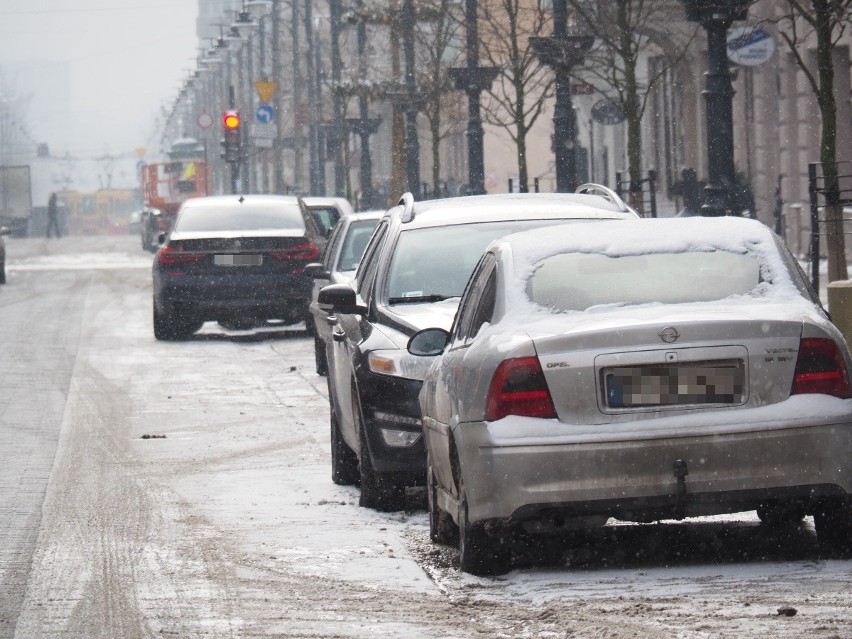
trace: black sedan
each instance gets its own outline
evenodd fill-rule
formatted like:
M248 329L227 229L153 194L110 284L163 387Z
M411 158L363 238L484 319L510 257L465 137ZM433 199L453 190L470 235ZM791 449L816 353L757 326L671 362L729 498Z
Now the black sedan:
M216 321L227 326L248 328L269 320L277 320L289 325L304 321L307 316L313 281L305 273L305 265L318 259L317 238L306 228L304 208L298 198L289 196L233 195L190 199L181 206L174 228L156 254L153 266L153 323L155 337L160 340L184 339L199 329L205 321Z

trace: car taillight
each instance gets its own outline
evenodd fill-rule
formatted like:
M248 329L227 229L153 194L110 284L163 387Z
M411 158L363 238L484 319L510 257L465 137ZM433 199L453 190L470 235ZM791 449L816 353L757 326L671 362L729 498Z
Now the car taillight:
M180 264L196 263L202 261L207 257L207 253L190 252L186 252L177 247L165 246L160 249L158 256L158 263L165 266Z
M271 252L270 255L275 259L283 261L298 261L311 262L319 260L319 251L317 246L313 242L307 241L295 245L285 250Z
M489 421L500 419L508 415L517 415L546 418L553 418L557 416L553 402L537 357L522 357L503 361L495 372L490 385L486 405L485 419Z
M830 395L842 398L852 397L852 393L843 356L838 346L833 340L821 338L803 338L800 343L791 394L817 393Z

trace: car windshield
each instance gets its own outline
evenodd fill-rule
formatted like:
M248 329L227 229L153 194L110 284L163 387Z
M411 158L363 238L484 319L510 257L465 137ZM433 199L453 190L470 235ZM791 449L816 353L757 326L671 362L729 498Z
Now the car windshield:
M506 221L423 228L404 231L400 234L389 269L386 287L388 302L392 304L419 301L434 301L461 296L472 271L488 244L495 239L511 233L523 231L550 224L565 223L566 220L510 220Z
M269 230L273 231L284 230L304 230L304 222L297 204L270 204L256 205L244 204L237 207L189 206L185 207L174 228L176 233L201 232Z
M711 301L749 293L761 282L760 267L756 259L749 255L716 250L690 253L653 253L640 255L615 257L588 253L569 253L554 255L542 261L527 282L527 294L529 299L539 305L558 311L582 311L597 305L632 305L652 303L670 304Z
M352 222L347 230L347 233L343 241L337 270L342 271L352 271L356 270L360 261L367 244L378 221L376 218L375 220L361 220Z

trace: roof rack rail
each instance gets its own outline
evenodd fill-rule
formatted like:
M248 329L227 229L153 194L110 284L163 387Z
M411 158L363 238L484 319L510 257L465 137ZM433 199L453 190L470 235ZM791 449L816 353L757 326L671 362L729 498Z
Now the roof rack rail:
M398 205L403 206L404 210L402 216L402 222L407 223L413 220L415 215L414 210L414 205L415 201L412 192L405 192L399 200Z
M576 189L576 193L581 194L585 194L596 195L602 197L618 207L621 212L630 212L632 211L619 196L615 191L605 186L594 183L586 183L581 185Z

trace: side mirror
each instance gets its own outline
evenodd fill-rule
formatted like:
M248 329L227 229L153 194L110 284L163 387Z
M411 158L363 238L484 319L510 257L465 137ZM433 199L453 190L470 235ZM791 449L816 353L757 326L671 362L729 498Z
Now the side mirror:
M344 284L333 284L320 289L318 296L318 304L322 307L326 308L335 314L354 315L365 315L368 309L362 304L358 304L356 292L351 286Z
M322 263L310 263L305 266L305 274L309 277L316 279L330 279L330 273L323 269Z
M408 352L416 356L436 356L441 354L449 343L450 337L450 333L442 328L429 328L416 332L410 339L407 346Z
M167 237L167 233L163 232L158 234L157 239L159 245L163 245L166 241Z

